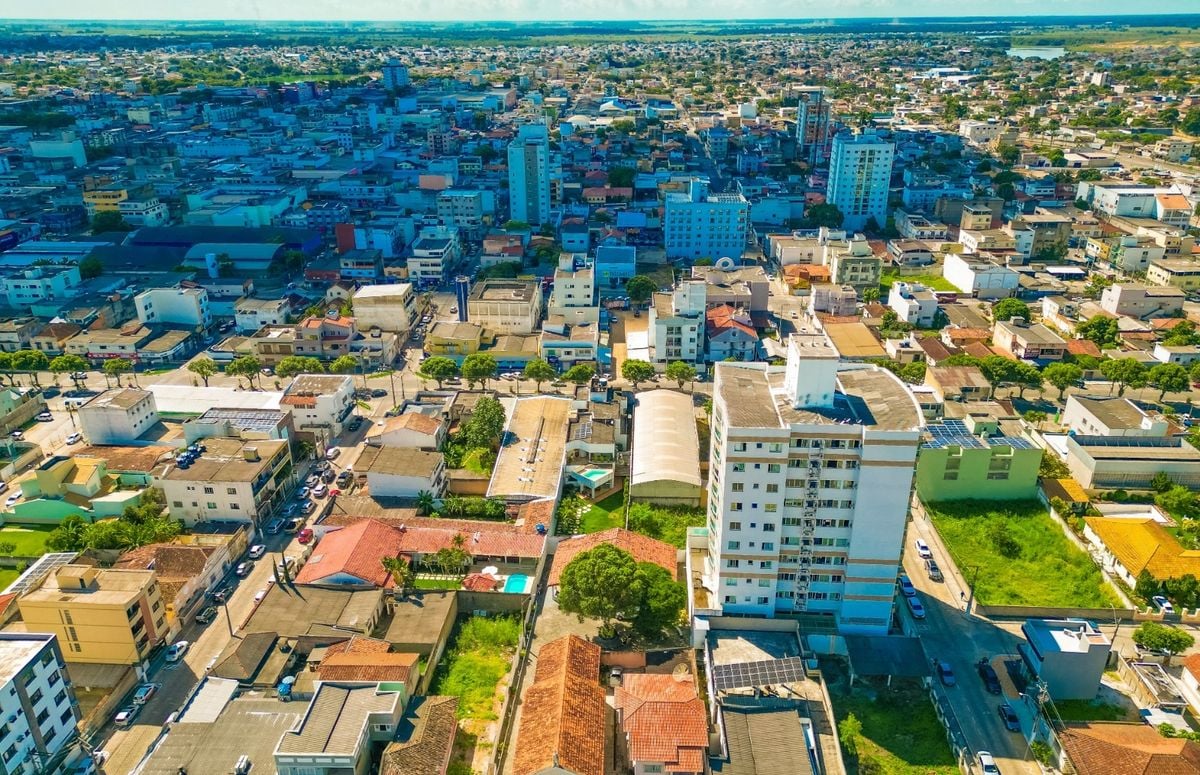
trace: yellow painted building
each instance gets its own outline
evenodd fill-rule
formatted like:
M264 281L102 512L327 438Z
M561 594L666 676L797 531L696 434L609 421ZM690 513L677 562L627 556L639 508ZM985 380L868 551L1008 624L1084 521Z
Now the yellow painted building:
M107 186L83 192L82 196L85 207L90 215L100 212L108 211L117 212L121 202L129 198L128 190L121 186Z
M430 355L456 358L479 352L483 337L483 328L473 323L439 321L430 328L425 340L425 349Z
M65 565L47 577L39 588L18 599L19 610L29 632L52 632L58 637L66 662L113 664L134 664L142 661L167 633L166 611L154 571L105 569L82 565Z

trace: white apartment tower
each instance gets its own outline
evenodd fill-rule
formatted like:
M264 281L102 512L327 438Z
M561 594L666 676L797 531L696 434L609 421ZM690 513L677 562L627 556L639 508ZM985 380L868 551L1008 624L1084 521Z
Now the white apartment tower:
M547 128L544 124L527 124L519 127L517 138L508 145L508 163L510 214L512 219L534 225L539 225L550 220L550 155Z
M889 627L923 417L914 396L892 372L877 367L842 362L831 340L811 321L789 338L787 365L718 363L715 368L707 556L702 578L712 606L724 615L783 616L798 614L831 616L842 633L885 634Z
M80 716L61 651L54 634L4 633L0 635L0 724L0 747L4 754L0 770L6 774L60 772L72 754Z
M391 58L382 68L382 78L383 84L386 89L393 90L401 89L410 85L410 77L408 67L395 58Z
M833 142L826 199L830 203L836 205L846 218L841 227L848 231L860 231L871 218L881 227L886 223L888 194L895 149L894 143L880 137L873 131L867 130L860 133L836 135Z
M750 217L750 204L742 194L712 194L709 190L709 180L698 176L687 181L687 192L672 192L665 196L664 241L667 258L711 258L715 261L729 256L739 263L745 251Z
M811 167L815 167L824 161L829 139L830 103L826 98L824 87L806 87L799 88L796 134L796 158L808 162Z

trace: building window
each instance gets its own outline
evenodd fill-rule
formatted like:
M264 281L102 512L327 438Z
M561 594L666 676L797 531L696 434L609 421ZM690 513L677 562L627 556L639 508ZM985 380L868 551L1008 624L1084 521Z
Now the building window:
M740 549L740 541L728 541L727 544L727 550L735 551Z
M740 531L742 526L740 522L733 521L728 524L728 529L732 531Z

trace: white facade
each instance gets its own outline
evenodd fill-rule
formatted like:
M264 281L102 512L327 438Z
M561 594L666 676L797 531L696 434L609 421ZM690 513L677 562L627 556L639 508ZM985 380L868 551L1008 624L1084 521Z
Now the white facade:
M536 332L540 326L544 298L539 284L534 281L484 279L473 285L467 304L469 321L497 333L506 334L528 334Z
M243 333L255 333L265 326L270 325L286 325L290 312L290 305L285 299L258 299L246 297L238 300L235 304L235 318L237 329Z
M457 265L462 252L462 248L458 228L450 226L424 227L412 244L412 256L407 259L410 280L425 286L442 284L448 280L449 272Z
M882 369L841 364L839 353L822 331L806 325L788 341L788 366L780 368L759 364L717 364L715 377L708 520L708 552L702 579L713 608L725 615L773 616L795 612L824 613L834 617L842 633L884 634L888 631L923 418L914 397L894 375Z
M1019 285L1019 274L1011 269L987 262L979 261L972 261L965 257L954 254L947 254L943 266L943 277L962 292L983 299L1004 298L1014 294Z
M924 286L917 283L895 282L891 287L887 301L888 305L902 321L920 327L932 327L938 308L937 298Z
M155 227L166 225L170 220L169 208L156 197L144 199L131 199L123 201L118 204L118 210L126 223L132 226Z
M586 264L579 269L574 268L576 260L573 255L567 254L561 257L559 266L554 275L554 284L549 303L548 316L561 316L564 322L572 325L583 322L599 323L599 308L596 302L595 276L593 266Z
M1185 291L1170 287L1151 287L1133 284L1115 284L1103 289L1100 300L1100 307L1109 314L1144 319L1156 317L1173 318L1180 314L1186 297Z
M384 88L391 90L395 90L407 87L410 83L410 76L407 66L401 63L396 58L391 58L381 69Z
M3 772L29 775L44 772L43 761L57 754L75 739L81 716L68 680L65 663L55 636L51 634L17 633L0 633L0 719L0 751L4 752Z
M345 422L353 410L354 402L354 382L352 377L347 375L298 375L285 391L279 406L292 410L294 426L301 431L319 432L329 439L341 433Z
M203 442L207 449L198 461L185 470L178 464L169 464L156 477L155 483L162 489L170 516L190 526L202 521L213 520L256 522L280 501L291 467L290 444L285 440L259 440L246 444L234 439L210 438Z
M193 327L208 328L212 322L212 317L207 290L203 288L157 288L142 292L135 297L135 304L138 318L142 323L160 325L177 325Z
M518 128L518 136L508 147L508 164L510 213L511 219L538 226L550 220L550 153L547 127L542 124L527 124Z
M894 143L881 138L872 131L859 134L841 134L834 137L826 199L830 203L836 205L845 217L842 227L850 231L861 230L872 218L880 228L886 223L888 195L895 149Z
M648 330L650 335L651 359L655 364L664 365L676 361L698 363L704 360L704 336L706 328L707 284L702 280L690 280L679 283L671 294L655 293L648 315Z
M47 300L67 300L75 295L75 290L81 281L78 267L31 266L7 272L0 276L0 297L11 307L27 307L36 302Z
M694 178L689 181L687 193L671 193L666 195L663 229L667 258L711 258L715 261L725 256L739 261L745 250L750 216L750 204L742 194L709 194L708 179Z
M79 408L77 412L81 431L88 442L95 445L117 445L133 443L152 426L160 420L154 393L132 388L115 388L104 392Z
M416 308L416 296L410 283L363 285L353 293L352 302L357 330L368 331L374 326L386 332L400 333L408 331L412 326L417 315Z

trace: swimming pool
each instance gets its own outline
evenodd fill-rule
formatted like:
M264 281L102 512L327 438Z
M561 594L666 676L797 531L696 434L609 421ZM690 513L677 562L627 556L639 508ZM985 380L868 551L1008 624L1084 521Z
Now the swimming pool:
M531 580L529 576L522 574L514 574L508 576L503 587L503 592L508 593L520 594L529 592L531 584Z
M577 472L578 475L594 483L601 482L606 478L610 476L611 472L605 469L593 468L588 468Z

